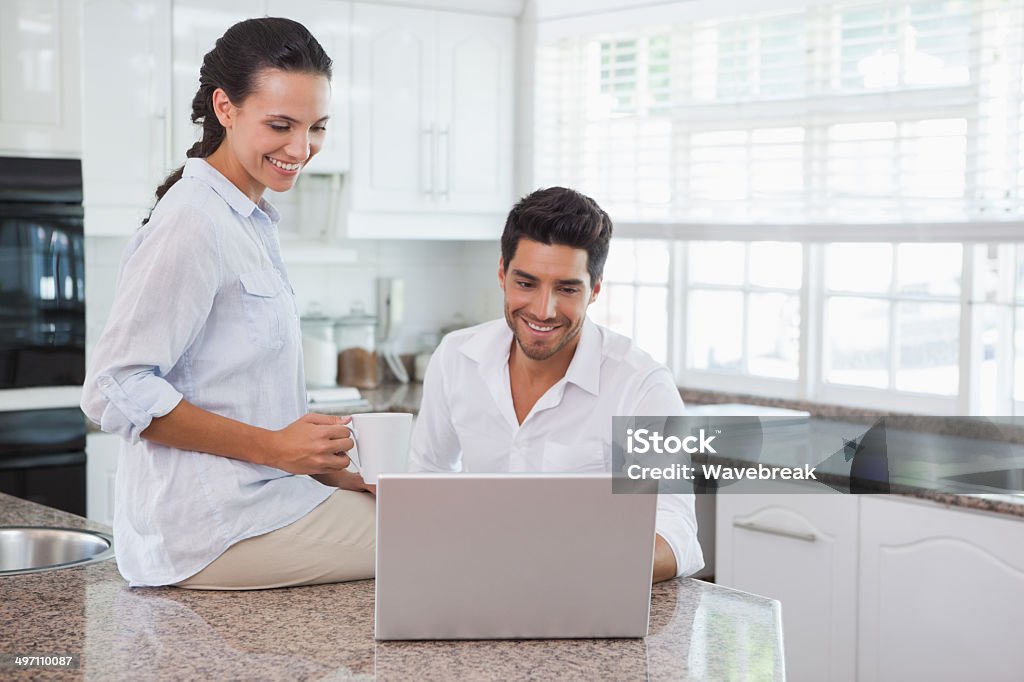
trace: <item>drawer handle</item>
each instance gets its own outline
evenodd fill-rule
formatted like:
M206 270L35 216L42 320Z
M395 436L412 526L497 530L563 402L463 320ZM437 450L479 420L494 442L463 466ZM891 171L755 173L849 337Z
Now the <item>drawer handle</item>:
M752 523L735 521L732 523L735 527L757 532L781 536L808 542L814 542L818 539L814 533L801 533L772 528Z

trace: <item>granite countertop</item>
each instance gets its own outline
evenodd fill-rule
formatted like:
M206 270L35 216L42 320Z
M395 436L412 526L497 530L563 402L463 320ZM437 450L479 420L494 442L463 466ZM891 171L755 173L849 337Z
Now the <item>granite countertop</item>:
M0 629L3 633L0 653L41 654L81 654L81 667L76 670L2 670L3 679L271 679L417 679L535 679L582 680L785 679L779 602L692 579L677 579L653 586L649 636L643 639L418 642L378 642L373 639L374 581L259 591L237 592L196 591L173 588L128 588L112 560L83 567L0 578ZM109 528L66 513L0 494L0 525L52 525L105 531Z
M997 419L967 423L961 436L948 431L949 417L915 417L910 429L906 420L899 417L882 417L856 421L821 417L794 419L763 417L753 440L738 431L731 433L729 428L751 417L731 417L718 421L724 425L724 435L718 435L717 454L706 457L708 462L740 467L762 464L771 467L798 468L806 464L815 467L816 478L825 492L879 493L883 492L929 500L947 505L1024 517L1024 491L1003 489L957 479L966 474L1024 468L1024 445L1014 442L1013 433L1003 434L1003 425ZM770 482L762 488L738 487L745 492L772 492ZM719 489L719 494L730 491L727 486ZM780 489L792 490L781 482Z
M1024 492L1006 491L947 480L947 476L1011 468L1024 468L1024 431L1014 420L888 415L876 412L849 410L845 413L837 408L830 411L818 411L803 422L802 432L787 424L785 437L774 453L764 452L757 458L738 459L736 465L758 460L770 465L789 466L807 462L819 466L818 478L844 491L848 490L852 465L841 456L831 456L842 449L844 440L858 439L882 418L887 424L887 439L890 444L890 493L930 500L943 504L1024 517ZM366 405L314 405L311 410L323 413L344 415L365 412L401 412L418 413L423 391L422 383L411 382L407 384L385 383L376 388L360 390ZM711 394L689 392L681 388L681 394L693 404ZM779 403L778 407L801 408L809 406ZM729 458L717 458L719 462L728 463Z
M423 384L411 382L406 384L389 383L381 385L373 389L361 389L360 392L369 405L358 410L350 410L346 411L342 408L336 411L327 408L328 413L352 413L356 411L364 412L405 412L418 414L423 391Z
M881 419L885 420L890 470L890 493L930 500L943 504L1024 517L1024 493L1007 492L981 486L947 480L947 476L1006 468L1024 467L1024 445L1017 443L1016 426L1011 419L1004 423L997 419L968 421L956 418L863 415L855 421L824 413L803 421L802 425L785 424L783 437L774 451L761 453L761 460L768 464L787 466L806 461L819 466L819 478L849 492L852 461L834 454L843 449L843 441L862 440L865 433ZM347 414L358 411L418 413L423 387L420 383L388 384L361 392L370 405L356 410L342 408L332 413Z

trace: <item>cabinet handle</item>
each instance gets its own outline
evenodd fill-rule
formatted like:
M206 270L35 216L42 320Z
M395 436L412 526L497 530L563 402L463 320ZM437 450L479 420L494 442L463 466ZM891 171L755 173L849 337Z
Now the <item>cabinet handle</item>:
M449 127L446 125L441 128L439 134L441 141L439 144L442 154L438 157L443 159L443 165L442 170L439 174L444 183L443 188L440 192L441 197L445 200L449 200L450 176L450 144Z
M423 153L421 157L420 174L423 189L423 193L428 196L433 197L434 191L434 145L435 147L434 125L423 129L421 142L425 140L425 145L420 149ZM423 181L424 177L429 177L429 182ZM424 173L424 162L428 170Z
M758 525L753 523L734 521L733 523L734 527L757 532L781 536L808 542L814 542L818 539L814 533L800 533Z

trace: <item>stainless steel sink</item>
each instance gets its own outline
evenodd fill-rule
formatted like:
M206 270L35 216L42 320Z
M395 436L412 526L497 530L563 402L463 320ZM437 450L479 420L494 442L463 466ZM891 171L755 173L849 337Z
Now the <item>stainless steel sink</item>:
M946 480L950 480L955 482L995 489L1017 494L1024 493L1024 468L1017 468L980 472L947 477Z
M101 532L55 527L0 527L0 576L45 571L84 565L106 560L114 556L113 539L110 535Z

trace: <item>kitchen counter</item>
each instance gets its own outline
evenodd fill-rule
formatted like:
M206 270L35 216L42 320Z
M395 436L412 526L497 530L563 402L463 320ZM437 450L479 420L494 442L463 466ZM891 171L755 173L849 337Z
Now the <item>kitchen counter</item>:
M411 382L407 384L390 383L381 385L373 389L360 389L361 396L367 401L368 405L359 409L334 408L330 406L318 407L310 407L311 411L320 411L330 414L351 414L357 412L399 412L418 413L423 391L423 384Z
M945 477L1004 468L1024 467L1024 445L1016 441L1019 428L1012 420L967 420L938 417L884 417L889 461L889 493L927 499L946 505L1024 517L1024 492L1005 491L949 480ZM734 464L747 465L761 461L768 465L793 466L807 462L818 467L818 478L845 492L849 492L852 463L841 454L844 441L859 440L880 418L867 416L856 421L815 415L799 424L785 423L781 438L773 438L774 448L764 448L758 457L736 460ZM358 411L418 413L423 387L420 383L388 384L361 392L369 405L363 408L321 409L327 413L348 414ZM712 460L728 464L730 458L722 457Z
M1024 517L1024 491L1001 489L957 479L965 475L1024 467L1024 446L1003 437L1002 426L998 421L971 423L965 436L936 432L941 424L921 424L926 430L908 430L898 418L882 418L858 422L814 417L776 421L766 417L760 419L760 431L750 431L739 421L717 420L725 429L718 437L716 454L694 457L696 461L735 467L758 465L798 469L806 465L815 467L815 475L822 492L887 493L930 500L942 504L1020 517ZM773 492L772 480L738 484L728 482L719 488L719 495L734 492ZM693 417L682 430L696 429L706 417ZM950 419L917 417L916 422L931 420L946 422ZM778 488L790 493L793 488L780 481ZM752 424L752 417L733 417Z
M374 581L271 590L239 592L194 591L175 588L128 588L113 560L82 567L0 578L0 610L1 654L81 654L81 666L77 671L31 670L0 672L4 679L260 679L540 679L579 680L784 679L780 606L777 601L691 579L677 579L653 586L649 636L639 639L421 642L378 642L373 639ZM0 494L0 525L50 525L106 531L110 528L66 513Z
M930 500L946 505L1024 517L1024 491L1006 491L949 480L945 477L999 469L1024 468L1024 439L1015 420L995 418L991 420L897 415L882 417L865 414L857 417L811 416L800 425L786 424L782 437L773 441L777 447L758 453L756 457L715 457L713 462L746 466L759 461L772 466L798 466L806 462L817 467L818 479L844 492L849 490L852 463L840 454L844 441L859 439L880 419L885 419L890 455L890 493ZM315 405L310 410L323 413L344 415L362 412L399 412L418 413L423 391L422 383L386 383L374 389L360 390L367 405L356 407L348 405ZM88 422L89 431L95 431L98 427Z

